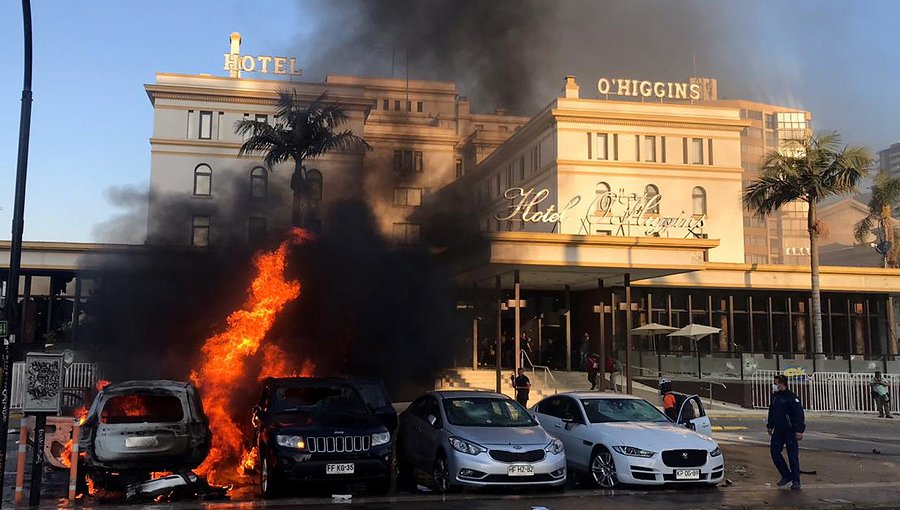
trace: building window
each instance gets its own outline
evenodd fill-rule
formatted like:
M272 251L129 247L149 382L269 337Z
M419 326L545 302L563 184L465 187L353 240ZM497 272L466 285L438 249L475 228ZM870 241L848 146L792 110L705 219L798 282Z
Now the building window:
M199 139L211 139L212 123L212 111L201 111L199 118Z
M199 164L194 171L193 196L211 196L211 180L212 172L210 167L206 164Z
M254 167L250 173L250 182L251 198L258 199L267 198L267 183L268 173L266 169L262 167Z
M310 199L317 201L321 201L323 197L323 177L321 172L317 169L312 169L307 171L307 180L310 192Z
M417 111L418 113L422 113L424 110L424 106L422 101L418 101L417 104Z
M692 193L692 208L694 216L704 216L707 212L707 202L705 189L701 187L694 187Z
M423 154L421 151L403 150L394 150L394 172L423 172Z
M406 103L406 110L407 112L411 112L412 110L412 102L411 100L407 100Z
M420 206L422 201L422 194L423 190L421 188L403 187L395 187L393 191L393 204L396 206L411 206L413 207Z
M478 131L484 130L484 125L480 124L475 124L474 128L477 132Z
M703 164L703 140L698 138L692 138L692 164Z
M396 111L400 111L401 101L399 100L395 100L394 105L395 112Z
M646 212L650 214L659 214L659 191L657 187L652 184L648 184L645 188L645 196L648 205L652 204L652 207L647 208Z
M193 216L192 223L192 230L191 245L197 247L205 247L209 245L210 233L210 220L209 216Z
M388 111L390 108L390 103L388 99L384 99L382 105L382 109L386 111Z
M596 135L597 145L597 160L608 160L608 135L605 133L599 133Z
M248 224L248 240L250 244L259 244L265 241L266 237L267 221L265 217L250 217Z
M423 153L420 151L414 151L414 171L419 173L423 172Z
M408 223L394 223L393 226L392 235L394 242L403 245L419 244L420 236L420 227L418 224Z
M588 132L587 135L587 159L591 160L592 158L593 160L593 142L592 133Z
M683 164L688 164L688 140L685 136L683 139Z
M645 146L645 161L650 162L656 162L656 136L644 136Z
M666 161L666 137L661 135L660 139L661 145L660 149L661 155L661 162L665 163Z
M457 158L456 161L456 177L457 179L462 177L463 175L463 163L461 158Z
M264 114L256 114L255 117L255 121L257 122L264 123L268 124L268 116Z
M508 126L504 125L500 125L498 129L502 132L507 132L508 130Z
M635 135L635 161L640 162L641 160L640 135Z
M713 141L712 139L708 139L708 157L707 157L709 165L713 165Z

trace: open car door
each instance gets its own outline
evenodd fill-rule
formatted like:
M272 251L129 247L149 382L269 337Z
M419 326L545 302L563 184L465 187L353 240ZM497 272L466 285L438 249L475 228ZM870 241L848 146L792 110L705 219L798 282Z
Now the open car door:
M398 415L388 395L384 383L378 380L362 379L351 379L351 384L355 388L371 411L393 435L397 428L398 422Z
M705 409L699 396L697 395L691 395L684 398L680 408L677 423L683 425L704 435L711 436L711 423L709 417L705 414Z

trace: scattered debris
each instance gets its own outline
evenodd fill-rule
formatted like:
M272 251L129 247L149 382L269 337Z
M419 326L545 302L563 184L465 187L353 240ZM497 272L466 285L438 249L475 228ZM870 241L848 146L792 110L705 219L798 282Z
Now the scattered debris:
M174 474L129 485L126 489L125 500L128 503L155 502L168 502L185 499L198 499L205 500L226 499L228 488L210 486L205 479L198 476L191 471L181 474Z
M332 503L338 503L347 504L352 503L352 494L332 494Z
M418 484L416 488L418 492L431 492L431 489L426 486L419 484Z
M729 487L733 485L734 485L734 483L731 479L727 478L724 479L723 486L725 487Z
M872 453L875 454L881 454L881 451L875 448L873 448Z

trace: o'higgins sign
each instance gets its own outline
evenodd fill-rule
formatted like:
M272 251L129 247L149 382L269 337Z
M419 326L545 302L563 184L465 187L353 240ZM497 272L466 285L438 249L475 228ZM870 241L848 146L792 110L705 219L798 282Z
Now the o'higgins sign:
M658 194L646 194L627 193L623 190L612 192L599 183L593 197L584 198L580 195L576 195L560 206L551 203L545 204L551 193L548 189L542 189L514 187L506 190L503 196L512 202L507 210L496 213L495 218L501 221L522 221L526 223L554 224L554 230L568 217L577 217L580 223L579 234L597 235L668 237L681 236L685 238L698 238L703 236L706 215L693 216L682 211L676 216L660 216L658 212L662 196Z
M601 77L598 81L598 90L601 95L615 95L648 98L669 99L700 100L702 96L702 88L700 83L659 82L622 78L609 78Z

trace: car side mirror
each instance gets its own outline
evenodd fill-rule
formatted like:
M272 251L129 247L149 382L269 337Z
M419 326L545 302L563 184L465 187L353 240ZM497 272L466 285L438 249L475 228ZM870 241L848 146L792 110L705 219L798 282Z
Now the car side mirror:
M427 420L431 426L437 428L437 421L438 423L437 417L434 416L429 414L426 419L428 419Z

